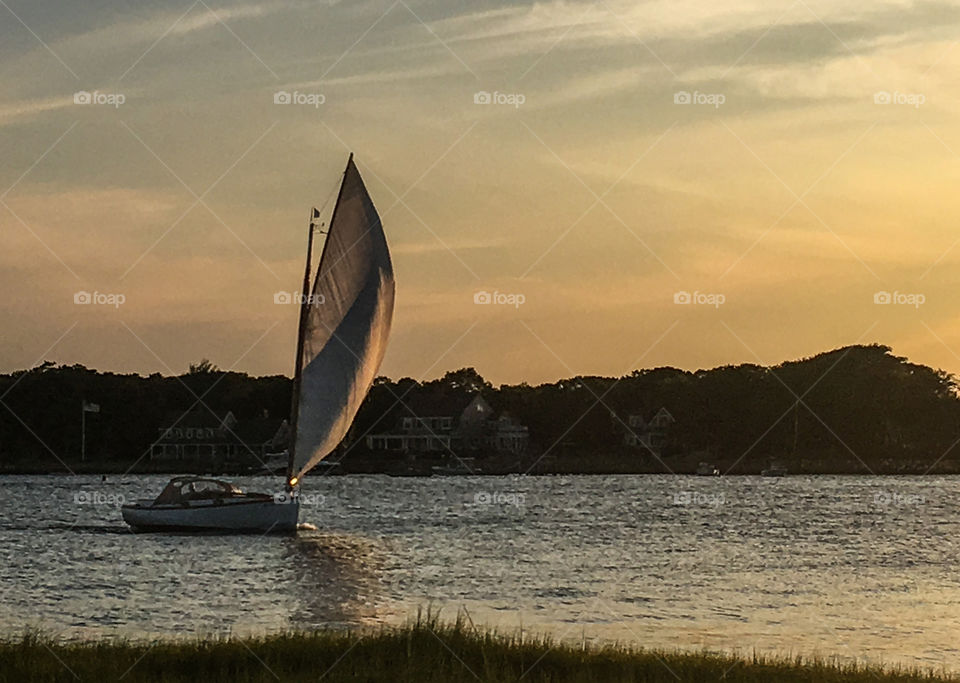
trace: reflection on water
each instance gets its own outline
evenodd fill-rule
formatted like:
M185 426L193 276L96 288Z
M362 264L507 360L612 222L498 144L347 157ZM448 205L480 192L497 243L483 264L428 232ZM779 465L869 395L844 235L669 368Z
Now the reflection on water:
M281 561L293 569L292 583L296 585L295 606L289 616L291 626L300 629L331 627L348 627L352 625L376 623L377 619L375 604L378 589L376 555L373 544L362 539L301 530L296 537L287 537Z
M0 477L0 632L38 625L64 637L121 634L131 636L266 632L284 629L400 622L419 607L442 607L448 617L464 606L475 621L500 628L548 631L559 638L631 641L639 645L846 656L960 669L956 640L960 603L960 575L955 570L960 540L960 477L790 477L783 479L634 476L437 478L315 477L306 482L301 531L295 536L130 534L121 523L116 502L156 495L164 478L32 477ZM246 488L269 491L278 481L239 480Z

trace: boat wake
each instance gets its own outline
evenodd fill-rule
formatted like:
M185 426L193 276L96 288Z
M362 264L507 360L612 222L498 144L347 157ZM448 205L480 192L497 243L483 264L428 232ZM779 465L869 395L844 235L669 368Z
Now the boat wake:
M298 531L318 531L318 527L310 523L300 522L297 526Z

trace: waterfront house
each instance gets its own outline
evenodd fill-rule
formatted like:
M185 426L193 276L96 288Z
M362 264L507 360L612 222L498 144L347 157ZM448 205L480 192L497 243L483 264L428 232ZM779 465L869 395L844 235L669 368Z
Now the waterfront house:
M367 435L366 444L369 450L402 453L446 453L466 451L519 454L525 451L529 439L528 428L504 411L498 414L480 394L411 401L392 430Z
M623 443L630 447L642 449L659 456L666 441L669 430L676 421L665 407L661 407L648 421L641 414L628 414L625 424L616 418L615 422L623 431Z
M159 437L151 449L151 459L162 460L188 460L201 461L262 459L266 453L285 448L288 430L286 421L272 418L265 412L260 417L239 422L233 412L218 413L203 407L197 407L186 413L171 413L165 421L165 426L158 427Z

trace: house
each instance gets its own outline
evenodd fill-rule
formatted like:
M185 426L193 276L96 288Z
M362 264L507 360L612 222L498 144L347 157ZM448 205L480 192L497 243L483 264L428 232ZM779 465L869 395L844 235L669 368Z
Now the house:
M232 411L220 414L203 407L196 407L185 413L171 413L165 421L166 426L158 427L159 437L151 449L151 459L164 460L234 460L250 458L261 459L268 452L284 447L289 430L285 420L271 419L265 410L262 416L239 423Z
M478 393L434 400L424 399L413 402L404 412L393 429L382 433L366 435L366 445L370 450L403 453L448 453L469 450L479 450L518 454L525 451L529 437L528 429L504 411L496 416L494 408Z
M627 415L626 426L616 417L615 422L624 431L623 440L625 445L635 448L640 448L659 456L666 441L669 430L676 421L665 407L661 407L649 420L645 420L642 415L636 414Z

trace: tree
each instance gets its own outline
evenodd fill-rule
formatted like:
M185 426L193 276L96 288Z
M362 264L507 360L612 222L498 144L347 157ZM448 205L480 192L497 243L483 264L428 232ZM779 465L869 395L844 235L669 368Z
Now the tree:
M218 367L205 358L204 358L198 363L194 364L190 364L188 374L212 374L220 371Z

